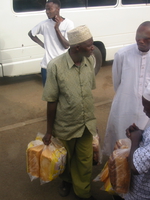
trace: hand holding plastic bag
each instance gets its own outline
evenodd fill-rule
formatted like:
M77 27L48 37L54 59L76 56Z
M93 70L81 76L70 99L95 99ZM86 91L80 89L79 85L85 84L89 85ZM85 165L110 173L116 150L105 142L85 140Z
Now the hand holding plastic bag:
M42 134L38 134L35 141L31 141L28 145L26 152L27 168L27 173L28 173L31 180L31 181L37 178L40 178L41 182L41 184L46 183L58 177L63 172L65 168L67 151L66 150L63 146L60 140L56 138L52 137L51 139L51 143L47 146L42 142L43 135Z
M56 138L51 137L51 143L47 146L45 146L41 154L40 161L40 176L41 184L49 182L55 179L64 171L66 162L66 158L67 152L65 148L63 147L61 142Z

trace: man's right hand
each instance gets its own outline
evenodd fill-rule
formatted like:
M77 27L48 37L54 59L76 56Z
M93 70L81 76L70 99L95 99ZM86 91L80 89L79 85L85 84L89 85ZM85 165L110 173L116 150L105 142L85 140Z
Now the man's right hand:
M45 145L49 145L51 143L51 139L52 135L48 133L46 133L42 140L43 140L43 141Z
M135 141L139 143L142 139L142 135L144 131L139 129L134 123L133 125L132 125L127 129L126 130L126 135L131 141Z
M133 142L133 141L137 143L141 143L139 142L143 139L142 138L143 131L139 129L140 130L137 130L133 132L130 133L130 135L129 139Z
M126 129L126 135L129 139L131 134L131 133L140 129L134 124L136 123L134 123Z

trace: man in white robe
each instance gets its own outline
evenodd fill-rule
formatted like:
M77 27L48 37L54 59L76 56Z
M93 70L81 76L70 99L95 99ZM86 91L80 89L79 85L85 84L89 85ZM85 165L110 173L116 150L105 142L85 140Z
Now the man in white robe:
M148 123L149 119L143 111L142 100L142 95L144 89L150 81L150 21L146 21L141 24L138 28L136 34L136 43L123 48L118 51L115 55L112 70L113 83L116 94L113 100L109 116L106 130L106 134L104 140L104 154L109 155L112 153L115 143L119 139L125 138L126 129L132 124L135 123L140 129L144 130Z

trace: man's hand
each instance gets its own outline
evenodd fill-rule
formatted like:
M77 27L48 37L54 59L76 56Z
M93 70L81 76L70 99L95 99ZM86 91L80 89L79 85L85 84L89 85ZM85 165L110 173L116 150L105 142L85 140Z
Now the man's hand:
M61 22L61 17L58 17L56 14L55 19L56 24L55 25L55 29L58 29Z
M129 126L130 127L126 129L126 135L131 141L131 142L135 141L135 142L139 143L142 139L143 130L140 130L133 122L133 125Z
M47 102L47 130L45 135L42 140L43 140L43 141L45 145L49 145L51 141L51 138L53 134L52 135L53 127L55 119L57 104L57 102Z
M130 137L132 132L139 130L140 130L135 124L134 122L131 126L128 126L130 127L126 129L126 135L129 139Z
M128 138L131 140L131 147L128 159L129 161L130 167L133 174L138 175L139 173L134 165L133 160L133 155L137 148L138 150L139 146L139 145L142 139L143 130L138 129L138 130L133 131L129 132L129 129L127 129L127 133L126 133Z
M28 35L32 40L38 44L43 48L45 48L44 45L44 44L37 36L33 36L31 31L29 31Z
M139 129L140 130L137 130L133 132L130 133L130 137L128 138L132 141L130 142L136 141L134 142L141 143L139 142L143 139L142 138L143 131Z
M43 140L43 141L45 145L49 145L50 144L52 135L48 133L46 133L42 140Z
M55 22L55 27L54 27L58 38L60 42L64 48L64 49L68 49L69 47L69 43L67 39L66 40L65 35L64 37L59 29L60 22L61 23L64 19L61 17L56 15L54 20L56 23Z

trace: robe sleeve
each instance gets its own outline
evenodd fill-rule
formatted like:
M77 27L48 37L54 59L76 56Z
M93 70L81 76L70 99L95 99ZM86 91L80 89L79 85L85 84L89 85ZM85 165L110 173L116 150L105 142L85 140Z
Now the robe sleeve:
M113 84L115 92L116 92L121 82L122 67L123 63L122 65L122 60L120 55L117 53L116 52L114 59L112 69L112 76Z

